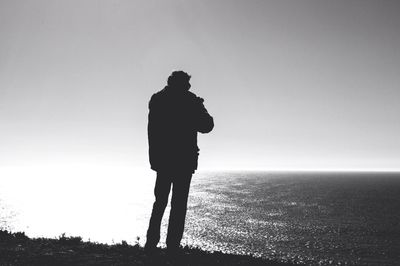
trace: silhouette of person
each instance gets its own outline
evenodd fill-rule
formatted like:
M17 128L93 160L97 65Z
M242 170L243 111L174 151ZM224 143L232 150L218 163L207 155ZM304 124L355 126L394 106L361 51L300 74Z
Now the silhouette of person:
M197 168L199 149L197 145L197 132L204 133L210 132L214 126L213 118L208 113L204 105L204 100L189 91L191 84L189 83L191 76L182 71L174 71L168 78L167 87L152 95L149 104L148 127L149 156L151 168L157 172L157 176L154 190L155 198L149 225L145 247L146 251L154 251L160 239L160 226L163 215L168 202L168 197L172 185L172 193L171 206L166 243L168 251L173 252L178 250L183 235L189 190L192 175Z

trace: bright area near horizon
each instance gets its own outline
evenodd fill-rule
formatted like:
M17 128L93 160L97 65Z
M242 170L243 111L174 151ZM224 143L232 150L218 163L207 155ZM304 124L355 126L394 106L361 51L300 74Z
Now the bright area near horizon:
M205 99L205 104L215 120L215 130L208 135L199 135L200 169L319 169L400 170L400 18L400 3L396 1L343 0L333 1L142 1L23 1L1 0L0 5L0 168L9 170L20 167L40 169L59 166L61 170L78 164L90 169L102 166L117 169L131 168L150 171L147 156L147 104L152 93L162 89L170 72L175 69L183 69L192 75L192 90Z

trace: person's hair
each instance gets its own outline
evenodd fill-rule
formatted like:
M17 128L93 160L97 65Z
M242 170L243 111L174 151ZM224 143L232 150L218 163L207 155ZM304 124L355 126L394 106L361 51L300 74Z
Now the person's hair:
M168 86L174 86L182 84L190 80L191 76L187 73L183 71L173 71L171 75L168 78L167 82Z

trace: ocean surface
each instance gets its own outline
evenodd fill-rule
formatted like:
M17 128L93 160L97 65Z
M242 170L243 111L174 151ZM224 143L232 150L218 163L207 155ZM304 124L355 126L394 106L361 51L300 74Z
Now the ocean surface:
M400 265L400 173L322 172L203 172L194 175L190 193L185 233L182 243L207 249L240 254L247 254L293 262L304 262L311 265ZM16 177L2 178L0 190L0 228L26 232L28 236L57 237L63 233L82 236L93 241L114 243L125 240L133 244L137 242L143 245L153 199L154 174L150 172L134 178L121 169L120 173L103 171L99 174L87 173L88 178L70 177L71 173L63 173L64 177L58 179L53 176L30 178ZM169 209L167 208L163 222L161 246L164 245Z

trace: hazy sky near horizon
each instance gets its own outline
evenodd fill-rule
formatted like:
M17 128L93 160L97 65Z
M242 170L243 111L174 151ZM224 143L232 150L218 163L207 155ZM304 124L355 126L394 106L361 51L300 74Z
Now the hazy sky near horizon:
M205 104L215 120L215 130L207 135L199 135L200 157L199 168L298 169L400 169L400 1L343 0L327 1L311 0L289 1L214 1L210 0L194 1L175 0L167 1L106 1L0 0L0 166L79 164L121 166L149 168L147 153L147 105L151 94L162 89L171 70L182 69L192 74L192 91L205 99Z

